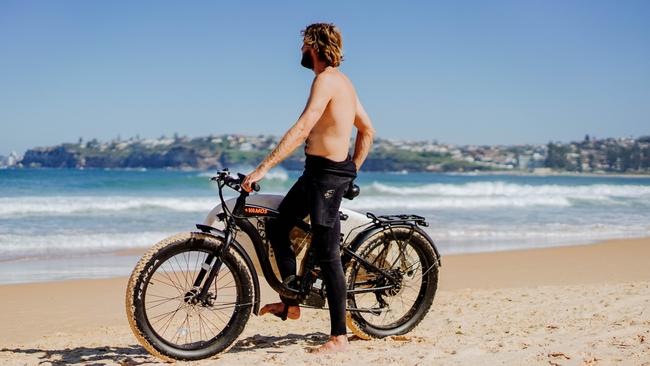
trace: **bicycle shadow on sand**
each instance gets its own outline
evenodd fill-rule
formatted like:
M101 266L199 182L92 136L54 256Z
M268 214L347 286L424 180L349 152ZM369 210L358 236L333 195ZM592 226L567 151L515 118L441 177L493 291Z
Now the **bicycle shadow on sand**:
M60 365L81 364L89 366L97 366L116 363L121 365L128 366L157 363L165 364L165 362L154 357L138 344L120 347L107 346L89 347L79 347L59 349L21 348L0 348L0 357L4 353L34 355L38 358L37 365ZM280 336L268 336L256 334L236 341L232 348L227 353L234 353L249 352L262 349L270 353L283 352L282 348L287 346L300 344L306 347L314 347L322 345L329 339L329 335L321 332L304 334L296 334L292 333Z
M0 348L0 355L5 352L16 354L35 354L38 358L38 365L60 365L81 364L89 366L96 366L116 363L121 365L132 366L155 362L151 355L142 347L138 345L132 345L121 347L104 346L92 347L79 347L60 349L17 348L12 349L6 348Z
M228 353L234 353L247 352L256 349L267 349L267 353L270 349L277 348L278 350L286 346L300 344L307 346L319 346L329 340L329 335L321 332L314 332L316 333L300 334L296 334L292 333L280 336L266 336L257 334L237 341L234 346L230 349Z

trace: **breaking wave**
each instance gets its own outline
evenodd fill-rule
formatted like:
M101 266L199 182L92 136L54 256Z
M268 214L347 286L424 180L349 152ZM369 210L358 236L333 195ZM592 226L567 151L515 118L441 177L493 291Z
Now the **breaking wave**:
M561 197L476 197L471 198L463 197L396 197L374 196L372 197L360 197L350 202L343 202L342 206L352 209L418 209L422 210L431 209L443 209L454 208L461 209L484 208L524 207L539 206L570 207L571 203L568 199Z
M614 197L644 197L650 200L650 186L636 185L574 185L570 186L562 185L526 185L501 182L484 182L468 183L460 185L444 184L430 184L408 187L399 187L373 182L369 187L371 192L395 195L425 195L470 197L483 196L508 196L512 197L527 196L578 197L582 198L599 199Z
M69 254L83 254L112 251L133 248L148 248L172 233L164 232L139 232L137 233L82 233L36 234L27 237L23 234L0 234L0 240L2 250L0 254L0 260L9 260L32 257L56 257Z
M447 209L503 208L550 207L568 207L584 205L650 207L650 186L630 185L585 185L581 186L543 185L525 185L497 182L483 182L458 185L444 184L430 184L406 187L399 187L375 182L362 187L362 194L352 201L343 200L343 206L352 209L413 209L424 210ZM207 212L218 203L217 195L211 196L146 197L140 196L46 196L0 197L0 217L90 214L109 214L122 211L165 210L180 212ZM270 193L274 190L271 185L265 193Z
M202 197L140 197L118 196L30 196L26 197L18 197L0 198L0 217L5 217L31 215L52 215L56 214L63 215L89 213L107 213L119 211L127 211L149 209L165 209L174 211L193 212L207 212L217 203L218 199L210 196Z
M447 208L532 207L536 206L559 207L566 207L583 204L614 205L631 205L650 206L650 186L634 185L526 185L498 182L480 182L457 185L447 184L428 184L416 186L399 187L374 182L366 188L362 187L362 193L360 197L345 205L350 208L366 209L397 208L426 209Z

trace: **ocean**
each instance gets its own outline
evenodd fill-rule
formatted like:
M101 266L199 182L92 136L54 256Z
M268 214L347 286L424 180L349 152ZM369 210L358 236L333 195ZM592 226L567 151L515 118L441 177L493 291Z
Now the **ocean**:
M213 172L149 170L0 169L0 283L12 283L128 275L138 259L135 255L115 255L124 249L147 248L172 233L192 230L218 202L216 186L209 179ZM489 174L386 173L362 172L357 180L362 194L352 201L343 200L344 207L364 212L369 211L379 214L413 213L425 216L430 225L427 229L443 255L448 254L586 244L606 239L650 236L650 177L582 176L541 176ZM261 183L264 193L285 193L301 172L275 169ZM248 172L251 167L238 167L239 171Z

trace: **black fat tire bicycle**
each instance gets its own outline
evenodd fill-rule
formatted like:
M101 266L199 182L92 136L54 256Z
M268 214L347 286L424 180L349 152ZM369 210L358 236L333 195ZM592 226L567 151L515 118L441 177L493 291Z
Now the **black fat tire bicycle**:
M260 303L260 287L256 269L249 254L236 239L241 231L251 240L265 280L280 295L298 300L303 307L325 309L326 290L310 242L303 248L305 252L300 275L281 282L271 266L272 250L266 238L265 224L279 214L274 208L247 203L248 193L241 188L242 174L234 177L224 170L211 180L218 182L222 211L216 216L223 224L223 230L202 224L195 225L201 231L181 233L162 240L147 251L136 265L129 279L126 292L126 314L131 328L136 338L149 353L165 361L206 359L227 351L239 337L252 313L258 315ZM353 333L364 340L408 333L421 322L432 305L437 287L440 263L440 256L432 240L420 227L428 225L423 217L414 215L377 216L367 212L367 222L342 236L341 254L347 283L347 324ZM231 206L224 200L222 190L226 185L240 193ZM310 228L308 223L298 220L295 226L310 238ZM346 221L347 215L341 213L341 219Z

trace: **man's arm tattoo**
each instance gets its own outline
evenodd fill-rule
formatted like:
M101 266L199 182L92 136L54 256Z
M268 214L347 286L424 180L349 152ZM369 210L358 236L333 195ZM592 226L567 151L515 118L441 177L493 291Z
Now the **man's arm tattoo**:
M286 133L278 144L260 164L259 167L267 171L282 161L287 157L306 139L306 135L302 133L301 127L294 126Z

